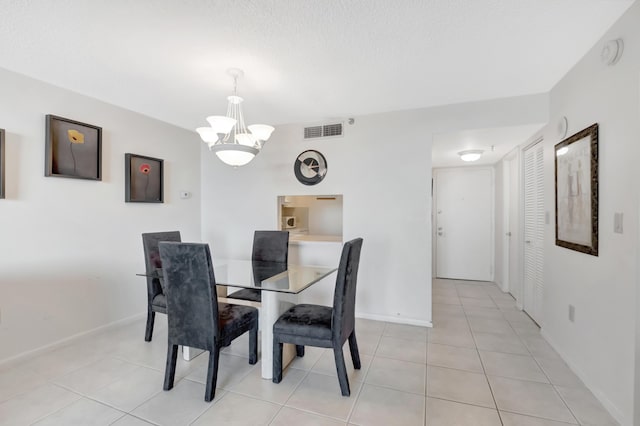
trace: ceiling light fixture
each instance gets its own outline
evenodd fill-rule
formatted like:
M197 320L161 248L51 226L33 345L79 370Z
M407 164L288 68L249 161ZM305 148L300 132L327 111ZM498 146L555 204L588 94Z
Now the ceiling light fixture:
M470 162L477 161L481 156L484 151L482 150L464 150L466 151L462 151L458 152L458 154L463 161Z
M232 68L226 71L234 80L233 94L227 97L228 103L226 116L210 116L206 118L211 127L201 127L196 129L203 141L208 144L210 150L216 153L217 157L226 164L235 167L246 165L258 154L274 130L274 127L263 124L257 124L245 126L241 105L243 98L237 95L237 80L245 74L241 69Z

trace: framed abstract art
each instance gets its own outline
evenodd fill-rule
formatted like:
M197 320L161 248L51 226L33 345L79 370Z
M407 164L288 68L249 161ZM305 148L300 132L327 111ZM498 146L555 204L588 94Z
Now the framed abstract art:
M556 213L556 245L588 254L598 256L598 124L596 123L555 145L555 179Z
M52 115L46 115L46 144L45 167L45 176L95 180L101 181L102 131L100 127Z
M125 202L163 203L163 160L161 159L134 154L125 153Z

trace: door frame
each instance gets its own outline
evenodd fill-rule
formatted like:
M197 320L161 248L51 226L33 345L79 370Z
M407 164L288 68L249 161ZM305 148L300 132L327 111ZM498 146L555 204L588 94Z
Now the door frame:
M521 297L518 293L522 280L511 280L512 274L519 278L521 275L519 250L521 221L520 217L521 213L520 205L522 184L521 179L520 156L520 148L517 147L504 156L502 162L503 190L503 235L499 236L503 239L502 264L502 277L501 290L506 293L510 293L516 300L516 305L521 304ZM512 247L515 248L515 255L511 256ZM512 203L515 203L515 212L512 208ZM513 188L517 189L515 193L510 190ZM512 176L515 176L515 182L512 181ZM511 233L510 237L507 232Z

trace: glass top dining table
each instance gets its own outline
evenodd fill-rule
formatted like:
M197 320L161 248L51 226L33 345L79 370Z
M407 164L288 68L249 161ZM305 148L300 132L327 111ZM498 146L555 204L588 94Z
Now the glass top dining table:
M273 325L280 315L297 302L297 295L314 284L335 272L338 268L286 264L275 262L266 262L247 260L222 259L217 260L213 259L213 266L216 285L261 290L260 317L262 370L262 378L267 379L272 379ZM283 363L290 362L296 352L293 348L285 349ZM150 273L140 273L136 275L158 277L160 271L154 271ZM189 350L185 349L185 359L189 359ZM233 299L222 299L227 303L233 303Z
M266 262L246 260L222 260L213 262L216 284L244 288L257 289L263 291L297 294L334 272L338 268L317 267L313 266L291 265L275 262Z
M215 280L217 285L254 289L267 291L297 294L336 271L337 268L297 265L290 265L286 263L245 260L213 260ZM137 276L160 278L160 269L149 273L138 273Z

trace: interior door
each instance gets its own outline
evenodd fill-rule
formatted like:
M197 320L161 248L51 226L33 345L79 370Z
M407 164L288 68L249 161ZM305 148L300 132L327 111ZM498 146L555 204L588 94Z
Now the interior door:
M504 223L503 248L503 285L502 290L511 293L516 300L517 305L522 309L522 280L520 274L519 250L518 248L520 243L519 220L520 187L519 170L519 151L516 149L503 160L503 173L504 179L503 194L504 207L503 214Z
M493 281L494 222L493 170L489 168L458 168L454 169L438 169L434 171L435 178L436 236L436 276L442 278L488 281Z
M539 324L542 317L544 287L543 276L544 213L543 148L542 141L524 150L524 274L523 309Z

